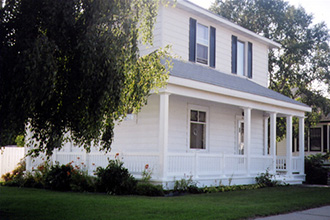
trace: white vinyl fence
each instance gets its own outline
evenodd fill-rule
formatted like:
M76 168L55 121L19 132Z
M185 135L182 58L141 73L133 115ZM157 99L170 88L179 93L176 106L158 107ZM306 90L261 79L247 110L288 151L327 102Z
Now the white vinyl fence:
M2 147L0 150L0 177L4 174L8 172L10 172L16 168L21 159L23 159L25 155L25 148L21 147L9 146L5 146L7 147Z

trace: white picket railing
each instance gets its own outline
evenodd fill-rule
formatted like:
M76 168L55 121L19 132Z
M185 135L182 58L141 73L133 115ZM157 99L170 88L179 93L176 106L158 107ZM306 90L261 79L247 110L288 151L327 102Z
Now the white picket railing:
M192 152L190 153L167 153L166 166L164 170L166 174L169 178L174 177L179 178L185 175L192 175L196 178L203 177L213 177L245 175L248 173L255 175L267 171L273 173L273 156L253 155L250 156L250 168L248 171L247 156L243 155L223 154L212 154L206 153ZM88 171L88 173L92 175L98 166L105 167L108 165L108 159L119 159L124 162L124 166L136 177L140 177L147 163L153 174L153 178L159 179L162 175L162 171L161 156L156 153L121 153L116 157L116 153L108 153L108 154L97 152L86 153L84 152L69 152L55 151L51 159L53 162L57 161L61 164L66 164L71 162L73 166L77 166ZM286 171L286 157L276 157L276 171ZM301 159L298 157L292 157L292 172L300 172L301 166ZM32 160L31 165L32 169L36 169L38 165L42 163L42 159L39 158Z
M21 147L19 147L7 146L0 149L0 177L4 174L12 171L16 168L18 164L24 157L25 153L25 149Z
M291 167L291 171L294 173L298 173L302 171L302 163L303 163L302 159L298 156L293 156L292 158ZM286 156L277 156L276 161L276 167L277 171L285 171L287 170L286 161Z
M169 176L173 176L192 175L196 177L209 176L219 176L242 175L247 174L247 157L243 155L216 154L196 153L172 153L168 155L168 163L167 172ZM272 171L272 161L273 161L271 156L251 156L251 163L250 172L255 174L267 171L266 170Z
M86 153L84 152L69 152L55 151L50 159L54 165L57 161L60 164L66 164L71 163L74 167L78 167L79 169L86 170L88 174L93 175L97 167L106 167L108 164L108 159L118 159L124 162L124 166L130 171L130 173L136 176L140 176L144 169L146 164L148 164L153 173L153 177L159 176L160 169L159 160L160 162L159 155L155 154L141 153L121 153L117 155L114 153L106 153L108 154L97 152ZM41 164L46 161L46 157L40 157L31 159L30 170L35 170Z

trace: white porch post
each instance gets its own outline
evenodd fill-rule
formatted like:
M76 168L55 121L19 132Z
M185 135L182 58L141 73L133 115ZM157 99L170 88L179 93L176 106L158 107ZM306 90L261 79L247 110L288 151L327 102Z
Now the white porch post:
M264 153L263 151L264 155L268 155L268 121L269 117L264 117Z
M304 117L299 117L299 155L301 164L300 165L300 174L304 174L304 148L305 150L304 143Z
M292 117L291 115L286 117L286 165L287 175L290 176L292 175Z
M250 173L251 161L250 155L251 141L251 108L244 108L244 155L246 156L247 160L247 174L249 177Z
M276 123L277 113L272 112L271 114L270 112L270 153L273 157L273 173L275 176L276 172Z
M160 159L161 173L163 181L165 181L167 176L166 171L167 173L167 162L168 142L168 131L169 111L169 95L171 95L167 92L161 92L160 95L159 124L159 139Z

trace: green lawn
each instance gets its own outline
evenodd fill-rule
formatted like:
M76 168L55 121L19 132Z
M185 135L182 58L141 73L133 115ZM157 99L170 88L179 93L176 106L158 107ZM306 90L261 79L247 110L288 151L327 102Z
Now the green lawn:
M209 194L189 195L174 197L111 196L103 194L80 193L66 192L67 193L36 189L9 187L0 187L0 219L62 219L131 219L223 219L240 219L277 214L282 213L330 204L330 188L310 188L289 186L285 187L267 188L252 190Z

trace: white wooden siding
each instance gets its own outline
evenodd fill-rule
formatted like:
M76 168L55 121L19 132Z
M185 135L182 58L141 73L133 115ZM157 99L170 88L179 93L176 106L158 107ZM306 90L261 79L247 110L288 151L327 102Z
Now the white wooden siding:
M168 145L169 152L178 153L189 152L188 139L190 134L189 130L188 105L196 105L206 107L209 109L207 139L208 142L206 152L211 153L217 153L234 154L236 149L237 141L237 130L236 115L242 115L242 109L232 106L189 98L174 95L170 95L169 125L169 147ZM251 153L254 155L263 155L263 137L264 133L263 124L263 114L259 111L252 111L252 132L251 147L252 145Z
M214 22L198 16L189 13L178 8L166 7L161 7L161 12L157 19L161 19L161 21L156 23L162 26L160 30L162 33L155 32L155 42L162 41L161 46L172 45L172 53L185 61L188 61L189 49L189 18L191 17L197 20L197 22L207 26L212 26L216 28L216 69L227 74L231 74L231 36L234 35L246 43L246 54L247 52L247 42L253 43L253 78L252 80L261 85L266 87L268 79L268 50L267 46L244 36L235 33L231 30L226 29Z
M159 152L158 145L159 117L159 95L151 95L148 100L148 102L137 115L135 120L123 121L115 126L114 135L114 141L112 147L112 152L151 152Z
M251 135L251 151L250 151L252 155L263 155L264 143L264 127L263 122L264 124L263 117L263 112L255 110L252 110L252 114Z

